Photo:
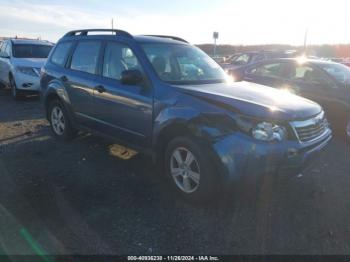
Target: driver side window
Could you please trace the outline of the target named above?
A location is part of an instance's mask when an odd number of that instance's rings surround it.
[[[104,56],[103,69],[102,75],[105,77],[117,80],[120,80],[123,71],[128,70],[136,69],[141,71],[141,67],[138,60],[132,51],[129,47],[120,43],[110,42],[106,44]]]
[[[297,65],[295,68],[295,70],[291,76],[292,80],[297,81],[302,81],[306,83],[317,84],[323,84],[328,82],[328,81],[321,72],[309,66],[305,65]]]

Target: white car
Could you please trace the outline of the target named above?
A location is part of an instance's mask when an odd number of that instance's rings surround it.
[[[12,95],[14,99],[27,94],[36,94],[40,89],[40,71],[46,60],[53,46],[50,42],[38,40],[14,39],[6,40],[0,43],[0,83],[10,87],[12,91]]]

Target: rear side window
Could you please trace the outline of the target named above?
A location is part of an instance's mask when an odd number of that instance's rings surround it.
[[[87,42],[82,42],[78,43],[73,55],[70,68],[74,70],[76,70],[93,74],[95,74],[97,66],[100,48],[101,46],[101,42],[95,41],[91,41]]]
[[[63,67],[64,65],[70,49],[72,45],[72,42],[64,42],[66,43],[61,43],[57,45],[51,58],[51,62],[55,64]]]

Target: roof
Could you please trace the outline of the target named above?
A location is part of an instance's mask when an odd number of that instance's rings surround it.
[[[168,38],[165,36],[157,36],[141,35],[137,35],[139,36],[134,36],[134,38],[137,42],[146,43],[155,43],[153,42],[161,43],[178,44],[186,44],[186,42],[180,40],[174,39],[170,37]]]
[[[316,59],[305,59],[307,60],[303,60],[303,63],[320,64],[339,64],[339,63],[331,61]],[[278,58],[269,60],[270,62],[271,60],[278,61],[293,61],[298,62],[298,58]]]
[[[40,40],[26,39],[9,39],[13,42],[12,43],[16,44],[20,44],[37,45],[53,45],[52,43],[44,40]]]

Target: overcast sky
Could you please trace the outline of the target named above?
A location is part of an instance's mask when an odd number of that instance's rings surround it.
[[[0,36],[39,37],[53,41],[57,41],[65,32],[75,29],[88,28],[110,28],[112,17],[115,22],[115,27],[126,30],[133,34],[163,34],[180,36],[195,44],[212,42],[212,32],[216,29],[220,34],[218,44],[285,44],[302,45],[306,28],[309,28],[309,43],[313,44],[334,43],[350,43],[349,15],[350,11],[350,1],[346,0],[216,0],[122,0],[89,0],[58,0],[54,1],[42,0],[0,0]]]

